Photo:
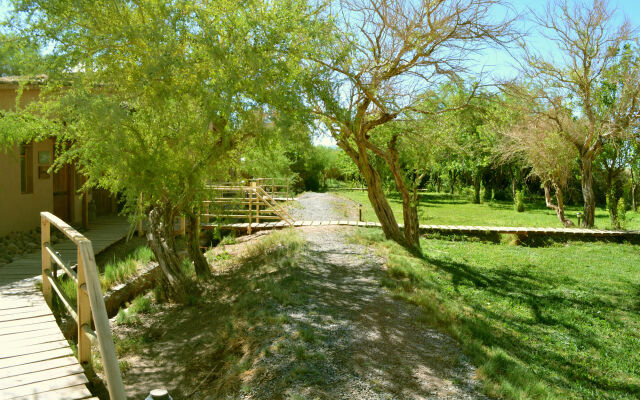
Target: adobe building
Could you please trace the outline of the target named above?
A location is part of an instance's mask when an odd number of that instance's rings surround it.
[[[50,211],[70,224],[87,227],[91,220],[97,216],[117,213],[115,197],[103,190],[93,190],[87,194],[80,193],[79,190],[84,182],[84,177],[76,172],[73,165],[68,164],[56,172],[48,174],[48,169],[52,165],[55,155],[53,139],[47,139],[43,141],[17,144],[6,152],[0,151],[0,238],[14,231],[28,231],[40,226],[40,211]],[[0,77],[0,110],[15,110],[19,85],[19,77]],[[44,79],[24,86],[20,101],[22,106],[38,99]]]

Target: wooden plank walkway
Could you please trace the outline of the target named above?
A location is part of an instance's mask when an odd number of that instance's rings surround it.
[[[640,237],[640,231],[586,229],[580,228],[548,228],[526,227],[506,227],[484,226],[460,226],[438,225],[420,225],[420,229],[422,233],[436,232],[442,233],[463,234],[487,234],[491,233],[508,234],[513,234],[526,236],[535,235],[566,235],[582,237],[609,238],[616,237]],[[294,227],[325,225],[349,226],[372,227],[381,227],[381,223],[375,222],[341,221],[295,221]],[[268,229],[281,229],[289,226],[281,222],[255,223],[252,224],[252,230],[256,231]],[[249,223],[236,223],[221,226],[218,228],[229,230],[247,230]],[[212,224],[203,224],[203,229],[213,229],[218,225]],[[404,224],[398,224],[402,228]]]
[[[86,387],[88,380],[57,324],[40,291],[35,287],[35,283],[41,279],[41,255],[40,251],[24,256],[7,265],[0,267],[0,399],[93,399],[92,395]],[[129,230],[129,224],[126,218],[118,217],[98,218],[84,235],[91,240],[96,254],[125,237]],[[70,265],[77,265],[77,248],[70,240],[66,239],[53,245],[54,249],[59,252],[62,259]]]

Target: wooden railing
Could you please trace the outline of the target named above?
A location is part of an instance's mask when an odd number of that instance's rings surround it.
[[[262,188],[272,198],[277,201],[287,200],[291,200],[290,193],[290,178],[256,178],[249,180],[249,183],[256,183],[257,186]]]
[[[251,182],[250,186],[236,185],[215,185],[210,187],[211,193],[210,200],[203,201],[204,212],[200,214],[203,227],[212,227],[217,225],[210,220],[214,219],[217,223],[248,222],[247,230],[250,235],[253,223],[257,224],[263,221],[283,221],[288,225],[293,226],[294,220],[268,193],[254,182]]]
[[[48,212],[41,212],[42,285],[42,291],[48,305],[52,308],[54,292],[77,324],[78,330],[78,359],[82,364],[91,362],[91,341],[97,341],[103,364],[109,393],[112,400],[118,400],[126,398],[115,349],[97,270],[91,241],[56,216]],[[50,239],[50,233],[51,225],[57,228],[71,240],[77,247],[77,272],[73,270],[72,266],[65,263],[51,246]],[[58,265],[77,285],[77,305],[75,308],[62,289],[57,276],[57,269]],[[92,320],[95,327],[95,332],[92,328]]]

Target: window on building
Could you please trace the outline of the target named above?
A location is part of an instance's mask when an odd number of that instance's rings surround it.
[[[27,144],[25,145],[21,145],[20,150],[21,183],[21,193],[25,194],[33,192],[33,148],[32,144]]]

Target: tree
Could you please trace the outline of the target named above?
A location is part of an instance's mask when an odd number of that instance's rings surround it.
[[[546,205],[555,211],[561,223],[566,227],[573,226],[573,222],[565,217],[563,189],[566,188],[567,182],[572,170],[572,165],[576,158],[576,153],[571,142],[567,141],[563,134],[558,131],[556,126],[547,119],[533,113],[533,115],[524,115],[518,123],[508,127],[504,133],[504,141],[501,147],[501,157],[503,161],[518,161],[531,168],[531,174],[540,178],[543,184]],[[551,193],[552,187],[555,192],[556,204],[552,202]]]
[[[200,3],[143,1],[133,2],[79,2],[27,0],[15,2],[18,12],[26,15],[24,31],[51,41],[57,68],[49,74],[47,101],[36,104],[42,114],[61,122],[58,139],[67,147],[59,146],[58,164],[75,160],[88,178],[87,186],[99,186],[122,194],[128,212],[141,218],[140,209],[148,222],[147,239],[163,271],[170,297],[180,300],[185,297],[185,280],[173,238],[174,217],[182,213],[190,219],[189,254],[200,277],[210,274],[209,266],[197,247],[198,228],[195,222],[201,202],[207,195],[206,181],[227,171],[230,157],[239,145],[269,132],[264,129],[275,109],[290,115],[303,108],[298,93],[305,76],[298,57],[316,24],[312,9],[302,0],[275,2],[266,6],[262,1],[221,1]]]
[[[534,19],[547,41],[553,45],[560,58],[554,58],[551,54],[543,55],[523,44],[524,54],[523,71],[526,77],[535,83],[537,88],[536,97],[546,102],[539,112],[556,125],[558,131],[571,141],[577,150],[580,163],[582,192],[584,203],[584,227],[593,227],[596,201],[593,187],[593,163],[602,150],[602,145],[620,132],[619,122],[624,122],[626,113],[631,110],[619,106],[601,107],[598,96],[598,84],[604,80],[606,71],[615,63],[619,48],[633,35],[628,20],[619,26],[614,25],[613,12],[604,0],[596,0],[589,6],[567,0],[555,0],[549,2],[542,15],[535,15]],[[606,109],[617,110],[622,114],[615,116]]]
[[[0,33],[0,76],[19,76],[41,74],[46,71],[45,63],[46,59],[41,53],[39,43],[26,37],[19,36],[12,32]]]
[[[404,132],[375,129],[399,118],[403,119],[409,112],[420,112],[416,107],[421,93],[448,80],[455,80],[466,71],[465,62],[471,53],[487,42],[502,43],[510,37],[510,20],[495,21],[493,9],[501,4],[501,0],[463,0],[416,2],[393,0],[343,0],[333,14],[340,43],[313,56],[312,61],[324,68],[325,90],[316,89],[310,94],[314,112],[336,140],[338,144],[358,167],[367,185],[368,196],[386,237],[399,243],[415,253],[420,253],[417,203],[412,195],[412,184],[416,182],[405,175],[400,165],[399,144]],[[403,209],[404,233],[400,228],[384,194],[380,175],[373,165],[374,156],[380,158],[389,169],[402,199]]]
[[[614,228],[620,228],[617,213],[617,206],[620,196],[615,189],[615,183],[632,161],[634,145],[638,137],[637,132],[640,121],[640,49],[637,44],[626,43],[617,53],[614,63],[604,71],[602,80],[597,89],[597,96],[600,112],[609,118],[615,134],[611,136],[607,142],[602,145],[602,152],[597,159],[605,172],[606,196],[611,222]]]

